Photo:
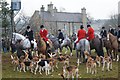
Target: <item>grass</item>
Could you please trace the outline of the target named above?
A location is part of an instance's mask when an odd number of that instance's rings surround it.
[[[38,73],[35,75],[31,73],[29,72],[31,71],[27,71],[26,73],[23,72],[13,71],[13,64],[12,66],[10,57],[11,53],[6,53],[8,54],[2,54],[2,76],[3,80],[5,78],[35,78],[33,79],[37,80],[37,78],[39,78],[41,79],[39,80],[43,80],[40,78],[42,78],[45,79],[45,78],[48,79],[48,78],[53,80],[53,78],[59,78],[61,80],[61,76],[57,74],[60,74],[62,72],[62,68],[63,64],[61,63],[58,65],[59,69],[54,68],[56,69],[55,70],[52,74],[48,75],[44,75],[46,74],[44,72],[43,75],[41,75]],[[118,78],[118,72],[120,73],[120,71],[118,71],[118,66],[118,62],[113,62],[113,67],[112,71],[106,71],[106,67],[104,72],[101,71],[102,67],[98,68],[100,67],[97,67],[97,73],[96,75],[88,74],[87,75],[86,70],[85,63],[80,64],[79,69],[79,78],[97,78],[95,79],[104,78]],[[70,58],[70,63],[71,65],[75,65],[77,60],[76,57],[75,51],[73,51],[74,54],[73,55],[71,59]],[[94,51],[92,53],[94,56]],[[34,80],[32,79],[27,79],[30,80]]]

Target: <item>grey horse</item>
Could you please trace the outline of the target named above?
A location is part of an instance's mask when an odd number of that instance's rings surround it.
[[[90,44],[88,40],[86,39],[81,39],[76,45],[76,52],[78,61],[77,62],[79,66],[80,61],[79,63],[79,59],[83,56],[83,61],[85,61],[85,57],[84,52],[86,51],[90,53]],[[79,53],[80,51],[80,55]]]
[[[49,33],[48,38],[52,41],[53,47],[52,52],[56,52],[60,53],[62,51],[61,48],[60,43],[59,45],[58,37],[57,39],[54,35],[50,34]],[[59,50],[60,48],[60,52]]]
[[[71,53],[70,54],[72,57],[72,42],[68,36],[66,36],[66,37],[61,44],[61,48],[65,47],[66,48],[65,55],[67,52],[69,48]]]
[[[63,47],[67,48],[66,49],[66,53],[65,51],[66,54],[69,46],[71,53],[72,56],[72,48],[71,39],[70,41],[69,37],[66,37],[60,45],[58,41],[58,40],[59,39],[54,36],[55,35],[49,34],[48,37],[52,42],[53,44],[54,50],[60,53],[61,54]],[[59,51],[60,48],[60,52]]]

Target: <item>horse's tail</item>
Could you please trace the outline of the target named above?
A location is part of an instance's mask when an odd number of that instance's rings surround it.
[[[100,41],[100,48],[101,56],[104,56],[103,46],[103,42],[101,38]]]
[[[100,48],[102,48],[104,46],[103,43],[102,39],[100,37]]]

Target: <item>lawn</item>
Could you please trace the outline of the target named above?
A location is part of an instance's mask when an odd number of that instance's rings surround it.
[[[50,74],[51,75],[45,75],[43,72],[43,75],[41,75],[38,73],[35,75],[31,73],[29,72],[31,71],[27,71],[26,73],[23,72],[13,71],[13,65],[11,63],[11,59],[10,57],[11,53],[3,53],[2,56],[2,76],[3,80],[5,78],[34,78],[35,80],[39,80],[37,79],[40,78],[40,80],[47,78],[47,79],[49,78],[53,80],[53,78],[56,78],[61,80],[61,76],[57,74],[60,74],[62,72],[62,68],[63,64],[61,63],[57,66],[60,68],[56,69],[55,67],[55,71]],[[93,75],[89,73],[88,75],[86,72],[86,70],[85,63],[80,64],[79,69],[79,78],[97,78],[95,79],[104,78],[118,78],[118,73],[120,73],[120,71],[118,71],[118,62],[113,62],[113,67],[112,71],[106,71],[106,67],[104,72],[101,71],[102,67],[98,68],[100,67],[97,67],[97,72],[96,76],[95,74]],[[77,60],[76,57],[75,51],[72,52],[74,53],[70,60],[70,64],[73,65],[75,65]],[[91,53],[94,54],[94,51]],[[30,79],[26,79],[29,80],[30,80]],[[31,79],[32,80],[34,79]]]

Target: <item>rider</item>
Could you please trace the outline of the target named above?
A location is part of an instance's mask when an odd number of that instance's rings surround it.
[[[110,28],[109,31],[111,34],[115,35],[115,32],[113,28]]]
[[[86,31],[84,29],[83,25],[81,25],[79,31],[78,29],[77,38],[75,42],[76,42],[76,45],[81,39],[86,38]]]
[[[34,40],[33,35],[33,30],[31,30],[30,26],[27,26],[27,31],[26,29],[25,34],[26,38],[28,38],[31,44],[31,48],[33,49],[33,43],[32,45],[31,41]]]
[[[102,26],[102,31],[100,33],[101,37],[103,38],[107,37],[107,31],[104,26],[103,28]]]
[[[87,25],[88,30],[87,34],[87,38],[90,42],[91,44],[94,38],[95,38],[94,33],[94,29],[90,26],[92,25]]]
[[[44,28],[44,25],[41,25],[40,28],[41,28],[39,33],[42,39],[46,42],[47,46],[47,48],[52,46],[50,46],[51,41],[49,40],[47,36],[48,34],[48,30]]]
[[[59,31],[58,38],[60,45],[64,39],[63,32],[62,34],[61,29],[57,30]]]

